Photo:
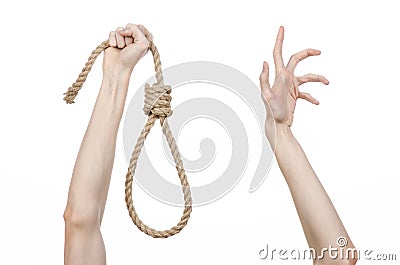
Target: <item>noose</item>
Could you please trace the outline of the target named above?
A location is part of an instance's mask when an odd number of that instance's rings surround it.
[[[125,186],[125,199],[127,208],[130,216],[134,224],[144,233],[155,238],[166,238],[174,235],[180,232],[186,225],[190,217],[192,209],[192,201],[190,188],[178,148],[169,126],[167,119],[172,113],[170,104],[171,100],[171,87],[164,84],[160,58],[158,51],[154,44],[150,39],[149,44],[149,49],[152,53],[154,62],[156,81],[153,85],[145,84],[144,113],[149,117],[143,128],[132,153],[126,177]],[[139,156],[147,136],[158,118],[160,121],[162,131],[165,136],[175,163],[178,175],[181,183],[185,206],[180,220],[177,224],[168,230],[160,231],[151,228],[142,222],[137,213],[133,205],[132,196],[132,184]],[[104,40],[95,50],[93,50],[84,67],[76,80],[64,95],[64,100],[69,104],[74,103],[74,100],[86,79],[97,57],[106,49],[110,47],[109,42]]]

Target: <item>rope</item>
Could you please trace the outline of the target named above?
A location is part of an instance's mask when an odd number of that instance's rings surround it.
[[[146,234],[155,238],[166,238],[174,235],[178,233],[187,225],[192,209],[192,201],[190,188],[178,148],[169,126],[167,119],[172,113],[170,104],[171,100],[171,87],[164,84],[163,75],[161,65],[160,56],[156,47],[152,41],[149,41],[149,49],[153,55],[156,81],[153,85],[145,84],[144,114],[149,117],[143,128],[132,153],[125,182],[125,198],[126,204],[130,217],[137,228]],[[160,121],[162,131],[165,136],[175,163],[178,175],[181,183],[185,206],[180,221],[170,229],[161,231],[151,228],[142,222],[137,213],[133,205],[132,196],[132,184],[139,156],[147,136],[158,118]],[[68,105],[75,102],[74,100],[86,79],[96,59],[101,53],[110,46],[108,41],[104,41],[93,51],[77,79],[64,95],[64,99]]]

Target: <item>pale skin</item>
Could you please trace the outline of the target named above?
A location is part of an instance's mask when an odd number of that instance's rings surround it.
[[[146,36],[151,38],[151,34],[141,25],[128,24],[125,28],[120,28],[110,33],[109,42],[112,47],[105,51],[103,63],[103,80],[92,114],[77,157],[70,185],[66,209],[64,214],[65,224],[65,240],[64,263],[73,265],[88,264],[106,264],[106,253],[100,229],[108,192],[115,153],[115,148],[117,133],[124,109],[130,76],[135,65],[147,53],[149,42]]]
[[[109,33],[110,48],[105,51],[103,63],[103,81],[88,126],[79,150],[72,175],[64,217],[65,223],[65,238],[64,263],[69,265],[92,264],[106,264],[106,252],[100,229],[105,208],[115,153],[116,139],[125,104],[130,77],[137,62],[147,53],[151,34],[144,26],[129,24]],[[260,78],[262,93],[267,103],[266,132],[272,146],[276,146],[275,152],[276,158],[289,187],[309,245],[317,250],[330,245],[335,246],[337,237],[344,236],[350,241],[348,247],[354,247],[343,225],[329,198],[310,165],[300,146],[290,131],[296,100],[302,98],[314,104],[318,104],[317,100],[307,93],[299,92],[298,85],[309,82],[329,83],[324,77],[312,74],[296,78],[293,73],[297,63],[308,56],[319,55],[319,51],[310,49],[294,55],[285,68],[282,57],[283,27],[279,31],[274,51],[276,76],[274,84],[271,88],[268,80],[269,68],[265,61]],[[317,264],[354,264],[355,260],[343,261],[325,259],[313,262]]]
[[[297,99],[303,99],[318,106],[319,102],[308,93],[299,91],[299,86],[308,82],[319,82],[328,86],[328,81],[323,75],[309,74],[298,77],[293,74],[298,63],[308,57],[320,55],[321,51],[313,49],[307,49],[293,55],[285,67],[282,55],[282,48],[284,37],[284,28],[280,26],[273,53],[275,68],[275,81],[271,87],[269,80],[269,65],[265,61],[260,76],[260,85],[267,112],[265,127],[267,137],[273,147],[278,164],[287,183],[305,234],[309,247],[321,253],[322,248],[337,247],[337,237],[344,237],[349,241],[346,248],[355,248],[336,210],[299,144],[293,135],[291,131]],[[357,258],[332,260],[327,253],[323,259],[315,259],[313,264],[356,264]]]

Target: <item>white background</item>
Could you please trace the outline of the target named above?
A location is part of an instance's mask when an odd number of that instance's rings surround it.
[[[295,52],[310,47],[322,50],[322,56],[301,62],[297,70],[298,75],[312,72],[325,75],[332,83],[327,87],[315,84],[306,85],[301,89],[311,92],[322,103],[317,107],[302,101],[298,104],[293,130],[334,203],[355,245],[361,249],[371,249],[385,253],[400,253],[398,242],[400,235],[398,209],[400,131],[398,120],[400,42],[398,36],[400,21],[396,1],[332,1],[328,3],[320,1],[163,1],[37,1],[4,1],[0,9],[1,54],[0,61],[1,90],[0,185],[0,264],[62,264],[64,232],[63,215],[72,168],[101,80],[101,62],[97,62],[74,106],[67,106],[62,100],[62,94],[75,79],[92,49],[107,37],[110,30],[129,22],[145,24],[153,33],[165,67],[194,60],[205,60],[223,63],[238,69],[256,82],[264,59],[272,64],[272,50],[278,26],[285,25],[284,56],[286,60]],[[153,239],[139,232],[132,224],[124,205],[124,180],[126,168],[120,131],[113,174],[102,229],[107,251],[108,264],[266,264],[258,258],[258,251],[267,244],[276,248],[307,248],[306,242],[286,184],[275,162],[267,179],[257,192],[250,194],[248,188],[252,175],[245,175],[239,185],[226,196],[213,204],[196,208],[188,225],[178,236],[165,240]],[[135,204],[146,222],[160,228],[168,228],[180,217],[181,209],[156,202],[136,188]],[[136,88],[152,74],[152,61],[148,56],[134,69],[128,101]],[[284,261],[279,264],[310,264],[310,262]],[[376,262],[373,264],[393,264],[397,262]]]

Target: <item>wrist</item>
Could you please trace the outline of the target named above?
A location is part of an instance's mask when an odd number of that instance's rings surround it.
[[[287,124],[277,123],[276,124],[275,129],[276,133],[276,137],[285,138],[294,136],[293,135],[291,131],[291,129]]]
[[[118,113],[122,113],[124,106],[127,94],[131,72],[129,69],[116,67],[111,71],[104,71],[102,83],[98,97],[99,103],[100,101],[102,105],[105,109],[109,107]]]
[[[117,63],[114,67],[110,68],[103,69],[103,82],[109,83],[124,82],[129,82],[130,77],[133,70],[134,69],[129,67],[125,67]]]
[[[278,145],[282,143],[282,142],[289,141],[294,138],[290,128],[287,124],[278,123],[274,122],[270,123],[271,122],[266,122],[266,124],[265,129],[267,138],[270,143],[272,149],[275,151]]]

